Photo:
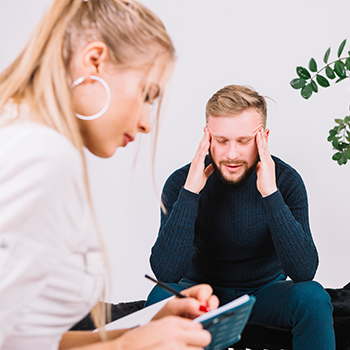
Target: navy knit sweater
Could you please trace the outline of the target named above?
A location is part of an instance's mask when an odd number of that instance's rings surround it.
[[[183,188],[189,170],[190,164],[174,172],[168,179],[163,189],[162,199],[167,213],[161,213],[161,224],[158,237],[152,249],[150,260],[153,271],[158,278],[166,282],[176,282],[185,277],[192,280],[218,286],[249,288],[258,287],[272,280],[282,273],[286,274],[295,282],[312,280],[318,265],[318,255],[310,232],[308,216],[308,206],[306,190],[300,175],[291,167],[278,158],[274,158],[278,191],[264,198],[260,194],[256,186],[257,175],[255,171],[243,185],[236,187],[225,184],[218,178],[215,172],[210,176],[204,189],[198,195]],[[207,157],[206,165],[210,164]]]

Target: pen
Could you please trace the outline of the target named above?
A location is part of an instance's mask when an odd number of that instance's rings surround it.
[[[146,274],[145,277],[150,280],[157,284],[160,287],[174,295],[179,298],[186,298],[188,297],[180,293],[176,290],[165,283],[157,280],[153,278]],[[203,312],[207,312],[211,309],[207,306],[200,305],[199,310]]]
[[[176,290],[165,283],[157,280],[153,278],[146,274],[145,277],[157,284],[160,287],[174,295],[179,298],[187,298],[185,297],[187,296],[183,295]]]

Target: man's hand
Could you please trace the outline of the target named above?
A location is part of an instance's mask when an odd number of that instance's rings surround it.
[[[204,135],[201,141],[194,157],[191,164],[190,168],[184,187],[187,190],[198,194],[204,187],[210,175],[213,173],[214,169],[213,165],[211,164],[205,169],[205,158],[210,146],[210,134],[207,127],[204,130]]]
[[[267,140],[269,131],[261,129],[257,134],[256,137],[258,152],[260,159],[256,167],[257,177],[257,187],[262,196],[265,197],[277,191],[276,179],[275,174],[275,164],[270,154],[268,147]]]

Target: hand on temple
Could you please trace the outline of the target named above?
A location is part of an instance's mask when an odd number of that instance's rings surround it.
[[[264,130],[262,129],[257,133],[256,138],[258,152],[260,159],[256,167],[257,179],[257,187],[263,198],[277,191],[275,171],[275,164],[270,154],[267,141],[269,130]]]
[[[203,189],[210,175],[213,173],[214,169],[213,165],[211,164],[205,169],[205,158],[210,146],[210,134],[206,126],[204,129],[204,135],[199,145],[195,155],[192,161],[188,175],[185,183],[184,188],[191,192],[198,193]]]

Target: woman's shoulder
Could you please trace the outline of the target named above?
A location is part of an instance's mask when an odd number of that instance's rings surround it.
[[[0,128],[0,153],[2,148],[11,149],[25,148],[30,149],[35,149],[41,153],[63,153],[68,151],[79,154],[76,148],[69,139],[55,130],[42,124],[29,120],[24,120],[18,119]]]
[[[49,168],[54,168],[53,171],[58,171],[63,166],[65,167],[82,168],[82,158],[77,149],[68,138],[51,128],[41,124],[28,120],[16,120],[9,124],[0,128],[0,164],[8,165],[15,164],[23,164],[25,167],[28,163],[45,165]]]

